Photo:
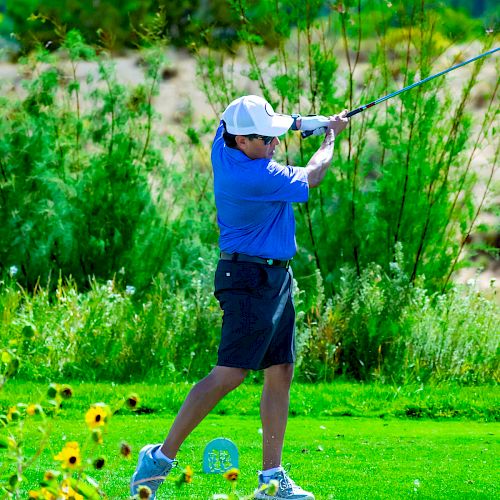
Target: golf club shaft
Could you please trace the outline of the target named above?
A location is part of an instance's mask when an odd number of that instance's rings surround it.
[[[461,63],[451,67],[434,75],[428,77],[410,85],[387,95],[365,105],[359,107],[347,113],[347,117],[350,117],[359,113],[375,105],[385,101],[402,93],[429,81],[461,67],[472,62],[492,54],[500,50],[500,48],[495,48]]]

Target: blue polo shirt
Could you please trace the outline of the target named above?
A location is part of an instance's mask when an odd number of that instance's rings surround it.
[[[307,174],[304,168],[281,165],[271,159],[260,159],[252,160],[239,150],[227,147],[222,137],[223,127],[220,123],[213,143],[211,156],[214,175],[214,189],[217,212],[217,220],[220,231],[219,245],[221,250],[230,253],[238,252],[254,256],[284,260],[290,259],[296,254],[295,223],[292,202],[307,202],[309,190]]]

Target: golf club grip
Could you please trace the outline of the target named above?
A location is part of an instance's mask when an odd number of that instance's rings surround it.
[[[360,107],[347,113],[346,117],[349,118],[361,112],[365,109],[364,107]]]

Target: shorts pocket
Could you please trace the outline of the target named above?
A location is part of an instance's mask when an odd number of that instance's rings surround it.
[[[230,261],[220,261],[216,271],[214,283],[215,287],[215,296],[224,291],[234,291],[236,294],[239,291],[260,294],[259,289],[267,282],[267,274],[264,266],[254,263],[250,263],[240,262],[234,263]]]

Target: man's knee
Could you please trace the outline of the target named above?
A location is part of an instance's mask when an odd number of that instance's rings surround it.
[[[272,385],[285,386],[289,386],[293,380],[294,370],[294,364],[290,363],[275,365],[270,367],[265,370],[265,380],[266,384]]]
[[[216,366],[212,371],[211,375],[214,379],[215,383],[225,391],[228,392],[238,387],[244,380],[248,372],[248,370],[240,368],[228,367]]]

